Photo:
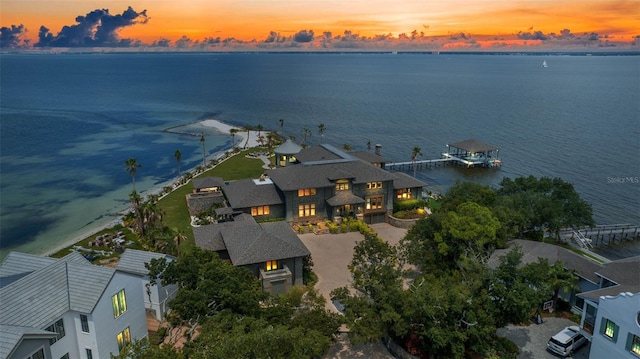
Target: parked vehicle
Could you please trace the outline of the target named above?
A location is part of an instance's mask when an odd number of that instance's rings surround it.
[[[583,335],[579,333],[579,326],[570,326],[565,328],[550,338],[547,345],[547,349],[553,353],[565,357],[570,355],[587,343],[587,339]]]

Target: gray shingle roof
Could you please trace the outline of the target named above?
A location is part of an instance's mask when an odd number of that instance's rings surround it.
[[[598,269],[597,274],[618,284],[625,285],[627,284],[632,285],[636,284],[640,286],[640,256],[637,256],[629,258],[613,261],[605,264],[604,268]]]
[[[391,162],[391,161],[382,156],[377,154],[373,152],[365,151],[353,151],[355,152],[350,152],[350,154],[366,162],[371,163],[386,163]]]
[[[208,188],[215,187],[220,187],[224,185],[224,180],[220,177],[203,177],[201,178],[196,178],[192,180],[193,185],[194,189]]]
[[[72,310],[84,313],[91,313],[101,295],[115,273],[115,269],[92,265],[88,261],[80,262],[77,255],[72,255],[56,261],[49,265],[41,268],[0,289],[0,303],[2,303],[2,316],[0,320],[1,324],[36,327],[40,328],[49,325],[67,311]]]
[[[365,203],[364,199],[355,195],[348,191],[336,191],[336,195],[330,198],[326,201],[329,205],[334,207],[349,204],[356,204]]]
[[[344,159],[347,157],[342,155],[342,153],[329,150],[326,146],[313,146],[303,149],[296,155],[296,159],[302,163],[307,162],[326,161],[339,160]]]
[[[394,189],[414,188],[423,187],[427,185],[427,184],[403,172],[392,172],[396,177],[393,182]]]
[[[51,332],[40,329],[30,327],[5,325],[0,324],[0,358],[8,358],[16,346],[22,341],[23,337],[34,338],[43,338],[47,339],[56,337],[56,333]]]
[[[153,252],[131,249],[126,249],[124,253],[122,254],[118,263],[115,268],[117,270],[142,276],[146,275],[149,273],[144,264],[149,262],[153,259],[165,258],[168,262],[176,259],[175,257],[165,254]]]
[[[489,266],[495,269],[499,264],[499,257],[504,256],[515,245],[519,245],[524,254],[520,265],[537,262],[539,258],[547,259],[550,264],[554,264],[558,261],[562,261],[567,268],[574,270],[581,277],[590,281],[595,284],[599,283],[599,278],[595,273],[602,268],[602,266],[567,249],[551,244],[541,242],[517,239],[509,242],[509,248],[496,250],[491,256],[489,262]]]
[[[311,254],[286,222],[271,222],[259,224],[251,217],[247,220],[243,220],[210,225],[194,228],[194,235],[197,245],[207,249],[218,246],[221,238],[234,265],[245,265],[265,262],[269,260],[278,260],[305,256]]]
[[[601,289],[580,293],[576,295],[583,298],[591,299],[598,302],[600,297],[605,296],[616,296],[620,294],[625,292],[632,293],[640,293],[640,284],[633,285],[618,285],[607,287]]]
[[[284,200],[271,180],[268,180],[261,182],[259,180],[247,179],[234,181],[223,187],[223,191],[231,207],[235,209],[266,205],[284,204]]]
[[[293,191],[302,188],[324,188],[334,186],[337,179],[352,179],[354,184],[383,181],[391,181],[397,178],[394,174],[365,162],[354,158],[353,162],[322,164],[312,166],[296,165],[279,168],[271,169],[267,173],[275,184],[283,191]]]

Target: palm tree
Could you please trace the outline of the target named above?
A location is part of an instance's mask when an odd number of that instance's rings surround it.
[[[279,119],[279,122],[281,129],[282,136],[285,137],[284,132],[284,119]]]
[[[239,130],[235,128],[231,128],[230,131],[232,138],[232,150],[236,149],[235,148],[235,135],[238,131]]]
[[[203,167],[206,167],[206,160],[205,143],[205,138],[204,133],[201,132],[200,137],[200,141],[202,145],[203,157]]]
[[[421,148],[417,146],[414,146],[413,150],[411,155],[413,164],[414,172],[414,177],[416,177],[416,172],[417,166],[416,168],[416,163],[418,156],[422,155],[421,150]]]
[[[370,151],[371,149],[371,142],[369,139],[366,144],[367,148],[367,151]]]
[[[322,123],[321,122],[318,126],[318,132],[320,136],[320,142],[322,145],[322,141],[323,135],[325,131],[325,125]]]
[[[178,175],[180,178],[181,174],[181,170],[180,166],[181,158],[181,152],[180,150],[176,150],[174,153],[174,157],[176,158],[178,166]]]
[[[553,291],[553,307],[556,308],[560,290],[567,292],[580,289],[578,282],[578,277],[574,273],[574,272],[566,269],[564,264],[562,261],[558,261],[553,265],[549,267],[549,271],[547,277],[547,282]]]
[[[124,162],[126,169],[132,177],[133,186],[133,190],[135,193],[135,179],[136,169],[142,167],[137,161],[135,157],[132,157]]]
[[[261,133],[262,130],[264,129],[262,125],[260,124],[258,124],[255,128],[258,132],[258,137],[260,137]]]
[[[343,149],[347,151],[349,151],[353,148],[352,147],[350,144],[346,143],[343,145]]]
[[[303,147],[306,147],[306,139],[312,135],[311,130],[307,128],[303,128],[302,133],[303,131],[303,139],[301,143],[302,148]]]
[[[249,139],[250,135],[250,131],[252,130],[252,126],[248,125],[243,128],[245,129],[247,133],[247,137],[245,143],[244,148],[245,150],[248,146]]]

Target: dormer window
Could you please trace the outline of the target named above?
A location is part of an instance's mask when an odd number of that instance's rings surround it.
[[[366,188],[370,190],[375,189],[382,189],[382,182],[369,182],[366,184]]]
[[[342,191],[349,190],[349,181],[347,180],[339,180],[337,181],[336,182],[336,191]]]

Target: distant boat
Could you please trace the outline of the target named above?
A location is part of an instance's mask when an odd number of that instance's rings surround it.
[[[542,67],[547,68],[548,66],[546,60],[544,60],[542,64]]]

